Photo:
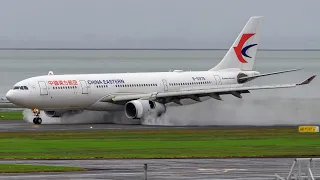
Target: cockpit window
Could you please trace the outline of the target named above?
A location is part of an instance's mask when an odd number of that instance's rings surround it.
[[[28,90],[28,87],[26,86],[14,86],[13,88],[14,90],[18,89],[23,90]]]

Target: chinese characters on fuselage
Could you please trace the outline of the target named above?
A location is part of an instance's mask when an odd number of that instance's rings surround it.
[[[77,80],[51,80],[53,81],[48,81],[48,84],[53,85],[57,85],[55,86],[61,85],[65,85],[63,86],[68,85],[78,85],[78,84]]]

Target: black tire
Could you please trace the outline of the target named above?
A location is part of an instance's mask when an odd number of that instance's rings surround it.
[[[36,124],[37,124],[37,118],[33,118],[33,123]]]
[[[38,124],[41,124],[42,123],[42,119],[40,118],[38,118],[37,121]]]

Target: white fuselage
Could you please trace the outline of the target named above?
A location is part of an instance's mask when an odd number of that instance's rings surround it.
[[[37,108],[42,110],[75,109],[80,109],[106,111],[112,111],[123,110],[123,104],[118,104],[99,101],[110,94],[119,93],[133,94],[140,93],[165,92],[186,90],[191,89],[218,88],[238,87],[243,85],[237,82],[237,76],[240,71],[224,71],[220,72],[210,71],[173,71],[175,72],[125,73],[101,74],[81,74],[59,75],[48,75],[29,78],[21,81],[15,84],[13,89],[8,92],[6,96],[12,103],[25,108]],[[246,71],[242,73],[249,75],[258,73],[253,71]],[[28,89],[26,90],[16,87],[26,86]]]

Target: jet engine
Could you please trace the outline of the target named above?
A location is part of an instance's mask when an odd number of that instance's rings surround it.
[[[125,105],[125,113],[128,118],[133,119],[140,119],[148,115],[154,115],[157,117],[166,112],[166,108],[164,104],[153,101],[147,100],[133,100],[128,102]]]
[[[71,114],[69,115],[75,114],[77,114],[83,111],[81,110],[57,110],[55,111],[44,111],[45,114],[50,117],[60,117],[65,114]]]

